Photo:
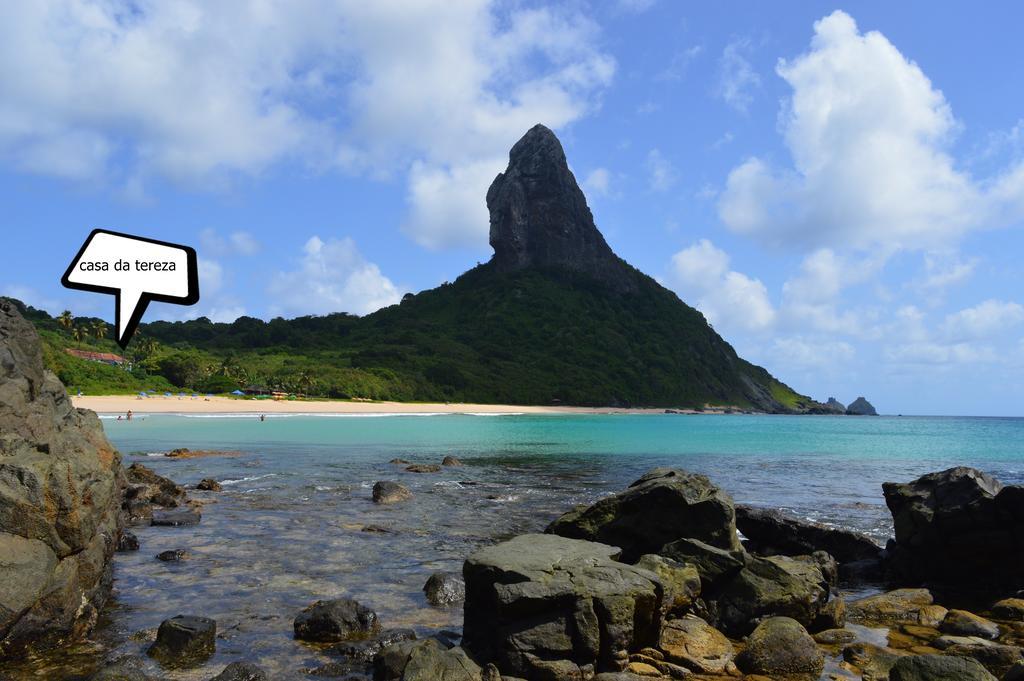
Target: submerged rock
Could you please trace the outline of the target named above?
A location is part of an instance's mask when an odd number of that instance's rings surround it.
[[[156,641],[147,651],[150,656],[169,666],[192,666],[202,663],[215,652],[216,624],[214,620],[204,617],[179,615],[161,623],[157,633]]]
[[[317,601],[303,610],[294,620],[294,635],[296,639],[314,642],[330,642],[364,638],[374,635],[380,631],[380,623],[376,614],[353,599],[343,598],[325,601]]]
[[[254,663],[241,661],[237,661],[229,664],[217,675],[209,681],[269,681],[269,677],[263,669]]]
[[[825,657],[813,639],[799,622],[787,617],[771,617],[761,622],[748,637],[746,648],[736,657],[736,667],[748,674],[799,674],[820,675],[824,667]]]
[[[603,499],[588,507],[568,512],[551,524],[545,531],[562,536],[608,544],[622,548],[622,560],[632,562],[649,553],[659,553],[665,545],[683,538],[695,539],[724,550],[740,550],[740,546],[736,531],[734,506],[730,496],[711,482],[706,476],[668,468],[658,468],[648,472],[622,492]]]
[[[61,382],[43,366],[40,339],[31,324],[22,318],[12,301],[0,301],[0,602],[0,659],[31,651],[57,647],[85,636],[95,624],[98,613],[109,595],[111,558],[121,529],[120,505],[124,480],[119,455],[106,438],[96,413],[73,407]]]
[[[466,598],[464,609],[464,646],[481,662],[493,662],[507,675],[538,679],[572,671],[591,665],[599,671],[621,669],[613,664],[631,651],[658,645],[664,589],[656,574],[613,560],[620,551],[612,546],[551,535],[527,534],[477,551],[465,562]]]
[[[414,473],[435,473],[440,471],[441,467],[435,464],[414,464],[406,466],[405,470]]]
[[[461,576],[450,573],[436,572],[429,577],[423,588],[427,600],[432,606],[445,607],[463,602],[465,598],[466,586]]]
[[[984,667],[974,660],[943,655],[923,655],[904,657],[895,662],[889,673],[889,681],[996,681],[995,677],[990,674]]]
[[[201,512],[196,508],[179,508],[177,509],[160,509],[154,510],[151,522],[152,526],[167,526],[172,527],[197,525],[201,520]]]
[[[1019,532],[1024,523],[1024,487],[1003,485],[993,478],[975,469],[960,467],[925,475],[910,483],[884,483],[883,488],[886,503],[893,515],[895,536],[890,552],[890,568],[906,582],[926,582],[945,585],[955,590],[984,592],[1004,596],[1024,587],[1024,533]]]
[[[212,491],[219,492],[223,489],[221,484],[212,478],[204,478],[196,485],[196,489],[206,491]]]
[[[374,484],[372,491],[372,498],[374,502],[382,504],[389,504],[411,499],[413,495],[411,491],[405,486],[399,483],[391,481],[379,481]]]
[[[141,658],[125,655],[110,663],[106,664],[91,677],[89,681],[156,681],[145,672],[145,664]]]

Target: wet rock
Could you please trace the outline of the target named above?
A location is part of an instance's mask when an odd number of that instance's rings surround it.
[[[334,653],[341,655],[349,660],[365,665],[371,665],[374,659],[384,648],[398,643],[417,640],[417,636],[412,629],[388,629],[369,640],[340,643],[332,649]]]
[[[196,489],[206,491],[211,491],[218,492],[223,490],[222,485],[214,479],[210,478],[204,478],[196,485]]]
[[[816,633],[813,637],[816,642],[823,645],[839,645],[853,642],[856,638],[856,634],[852,631],[842,628],[829,629]]]
[[[949,610],[939,626],[941,632],[958,636],[978,637],[991,640],[998,639],[1000,631],[998,625],[984,618],[967,611],[954,609]]]
[[[380,631],[380,624],[376,613],[352,599],[342,598],[325,601],[317,601],[303,610],[294,620],[294,635],[296,639],[314,642],[330,642],[371,637]]]
[[[890,670],[900,658],[905,656],[909,653],[890,649],[864,642],[857,642],[845,647],[842,654],[844,660],[861,671],[864,679],[875,679],[882,680],[887,679]]]
[[[613,664],[618,654],[658,645],[664,589],[656,574],[614,560],[620,550],[611,546],[550,535],[527,534],[477,551],[465,562],[463,572],[466,583],[466,600],[464,608],[464,646],[481,662],[494,662],[505,674],[540,679],[554,662],[565,668],[592,665],[599,671],[623,668]]]
[[[152,526],[166,526],[173,527],[198,525],[201,520],[201,513],[197,508],[187,507],[186,508],[168,509],[158,509],[154,510],[151,522]]]
[[[932,594],[926,589],[900,589],[852,601],[847,603],[847,618],[858,623],[889,625],[904,623],[918,624],[937,628],[947,613],[946,609],[934,604]]]
[[[145,662],[139,658],[134,656],[123,656],[110,663],[105,665],[91,677],[89,681],[156,681],[145,672]]]
[[[188,551],[184,549],[176,549],[172,550],[166,550],[156,555],[156,558],[161,561],[168,562],[177,562],[186,560],[190,558],[190,555]]]
[[[139,540],[135,534],[123,529],[118,538],[116,549],[119,552],[139,551]]]
[[[441,467],[435,464],[414,464],[406,466],[405,470],[414,473],[435,473],[440,471]]]
[[[179,615],[162,622],[158,630],[155,643],[147,650],[148,654],[167,666],[192,666],[202,663],[215,652],[216,624],[214,620],[204,617]]]
[[[846,609],[845,600],[840,596],[833,596],[830,600],[821,607],[818,614],[812,622],[809,628],[810,632],[818,632],[831,629],[832,630],[842,629],[846,623]]]
[[[693,605],[694,601],[700,596],[701,584],[700,575],[695,566],[654,554],[646,554],[637,561],[636,566],[642,569],[648,570],[658,575],[665,590],[664,602],[666,613],[686,614]]]
[[[120,509],[124,479],[119,455],[106,438],[98,417],[91,411],[74,408],[57,376],[44,368],[39,336],[10,300],[0,301],[0,590],[0,659],[36,650],[58,647],[83,637],[92,629],[109,594],[111,560],[122,524]]]
[[[447,607],[464,601],[465,597],[466,585],[461,576],[450,573],[436,572],[429,577],[423,588],[427,601],[432,605],[440,607]]]
[[[828,586],[817,563],[809,557],[800,558],[774,556],[764,558],[750,557],[745,567],[723,586],[717,597],[718,610],[717,625],[728,634],[741,635],[748,633],[761,618],[773,616],[791,617],[803,626],[811,626],[827,602],[829,591]]]
[[[414,641],[395,644],[387,647],[374,660],[374,681],[480,681],[482,669],[459,647],[447,649],[434,639],[426,639],[422,641]]]
[[[958,643],[947,648],[943,651],[944,655],[973,659],[979,663],[992,674],[999,678],[1022,659],[1022,649],[1017,646],[999,644],[986,641],[975,643]]]
[[[448,455],[443,458],[441,466],[458,467],[464,465],[462,461],[454,456]]]
[[[1024,622],[1024,599],[1018,598],[1007,598],[999,601],[992,606],[991,611],[991,615],[998,619],[1016,622]]]
[[[823,671],[825,658],[813,639],[799,622],[787,617],[771,617],[761,622],[748,637],[746,648],[736,657],[736,666],[747,674],[802,674],[819,675]]]
[[[263,669],[254,663],[241,661],[231,662],[221,672],[209,681],[269,681],[269,677]]]
[[[406,459],[400,458],[394,458],[388,462],[397,465],[406,465],[412,463]]]
[[[880,559],[881,548],[868,537],[858,533],[800,519],[777,510],[740,505],[736,507],[736,525],[747,541],[745,545],[748,551],[763,555],[808,555],[820,550],[827,552],[840,563]]]
[[[723,674],[736,653],[732,644],[725,636],[702,619],[692,615],[677,619],[668,620],[662,628],[659,649],[668,661],[675,663],[695,672],[707,674]]]
[[[372,492],[372,497],[374,502],[382,504],[389,504],[407,500],[412,498],[412,493],[407,487],[399,483],[390,481],[380,481],[374,484]]]
[[[908,484],[884,483],[883,488],[886,502],[893,516],[895,533],[889,564],[898,577],[905,581],[941,584],[960,590],[972,590],[1000,596],[1024,587],[1024,572],[1018,568],[1024,561],[1024,535],[1018,530],[1024,523],[1024,487],[1003,485],[993,478],[975,469],[959,467],[923,476]]]
[[[389,534],[394,533],[393,529],[383,526],[379,525],[371,524],[362,527],[360,531],[366,533]]]
[[[922,655],[901,658],[893,666],[889,675],[890,681],[997,681],[982,665],[973,660],[942,655]]]
[[[186,492],[184,488],[171,480],[156,473],[151,469],[137,462],[130,465],[126,470],[126,476],[130,486],[126,490],[126,499],[148,502],[165,507],[175,507],[185,502],[186,498]]]
[[[610,544],[622,548],[622,561],[633,562],[648,553],[660,553],[665,545],[683,538],[695,539],[720,549],[739,550],[740,546],[736,532],[734,506],[730,496],[711,482],[706,476],[668,468],[657,468],[645,474],[622,492],[603,499],[588,507],[568,512],[549,526],[546,532],[566,537]]]

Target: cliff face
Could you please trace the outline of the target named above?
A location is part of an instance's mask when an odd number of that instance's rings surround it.
[[[39,337],[10,302],[0,302],[0,659],[32,649],[55,647],[86,634],[94,624],[110,589],[110,561],[118,535],[122,477],[120,457],[107,440],[95,412],[74,409],[61,382],[43,367]]]
[[[531,267],[543,269],[556,268],[586,274],[621,291],[635,291],[637,272],[614,254],[597,228],[583,193],[569,168],[560,142],[550,129],[538,123],[511,148],[508,169],[496,177],[488,191],[486,199],[490,215],[490,243],[494,250],[493,265],[498,271],[507,272]]]

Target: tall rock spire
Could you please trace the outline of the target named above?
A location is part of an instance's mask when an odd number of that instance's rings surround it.
[[[490,243],[494,250],[493,265],[501,271],[512,271],[531,267],[566,269],[586,274],[624,290],[635,289],[633,270],[614,254],[595,225],[584,195],[569,168],[560,142],[550,129],[538,123],[511,148],[508,168],[496,177],[487,192],[487,204],[490,214]]]

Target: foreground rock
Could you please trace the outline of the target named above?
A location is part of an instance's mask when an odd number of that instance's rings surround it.
[[[958,590],[988,592],[998,596],[1006,596],[1024,587],[1024,534],[1019,530],[1024,524],[1024,487],[1003,485],[986,474],[970,468],[960,467],[925,475],[908,484],[884,483],[883,488],[885,499],[894,519],[895,539],[891,547],[891,568],[903,581],[942,584]]]
[[[438,572],[431,575],[428,579],[423,588],[427,601],[432,605],[440,607],[447,607],[464,601],[466,588],[465,583],[461,576],[449,573]]]
[[[855,532],[833,528],[817,523],[802,520],[773,509],[765,509],[741,505],[736,507],[736,526],[747,540],[746,548],[755,553],[766,555],[778,554],[793,555],[802,555],[824,550],[841,563],[880,559],[881,548],[868,537]]]
[[[216,624],[214,620],[203,617],[178,615],[161,623],[154,644],[147,650],[148,654],[167,666],[192,666],[202,663],[215,652]]]
[[[374,502],[382,504],[389,504],[407,500],[412,498],[412,492],[406,487],[399,483],[391,481],[379,481],[373,485],[372,494],[372,498]]]
[[[659,649],[667,660],[695,672],[707,674],[724,674],[735,655],[733,644],[725,636],[702,619],[693,615],[667,621],[662,629]]]
[[[899,589],[881,594],[852,601],[847,604],[847,615],[852,621],[862,624],[889,626],[899,624],[912,624],[938,628],[948,612],[947,609],[934,603],[932,594],[927,589]]]
[[[736,658],[736,666],[745,673],[770,675],[787,674],[806,674],[815,676],[820,675],[824,667],[825,656],[807,632],[796,620],[784,617],[772,617],[761,622],[748,638],[746,647]]]
[[[63,645],[90,632],[109,593],[111,559],[120,531],[120,506],[123,474],[118,454],[106,438],[94,412],[74,408],[57,376],[44,369],[39,339],[31,324],[23,319],[12,303],[0,300],[0,526],[0,658]]]
[[[600,671],[619,671],[629,652],[659,645],[663,587],[656,574],[613,560],[620,551],[612,546],[549,535],[529,534],[478,551],[465,562],[466,600],[464,608],[464,645],[479,663],[494,662],[503,674],[527,678],[577,678],[582,668]]]
[[[141,658],[134,656],[124,656],[106,664],[90,678],[90,681],[155,681],[145,671],[145,663]]]
[[[269,681],[269,677],[263,669],[257,665],[249,662],[239,661],[228,664],[221,672],[209,681]]]
[[[942,655],[921,655],[904,657],[897,661],[890,670],[889,677],[890,681],[996,681],[996,677],[992,676],[985,668],[974,660]]]
[[[380,624],[376,613],[352,599],[344,598],[325,601],[318,601],[304,609],[294,620],[294,634],[296,639],[314,642],[330,642],[364,638],[374,635],[380,631]]]
[[[732,498],[705,476],[667,468],[657,468],[647,473],[624,491],[601,500],[591,506],[566,513],[547,528],[547,532],[566,537],[608,544],[622,548],[622,561],[633,562],[645,554],[657,553],[667,544],[682,538],[692,538],[721,549],[737,550],[741,548],[736,534],[735,513]]]
[[[374,660],[374,681],[481,681],[481,668],[459,647],[447,649],[434,639],[399,643],[385,648]]]

